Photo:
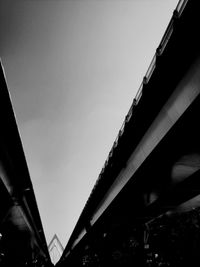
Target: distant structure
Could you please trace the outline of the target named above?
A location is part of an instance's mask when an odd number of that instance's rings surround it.
[[[51,258],[52,263],[55,265],[59,260],[64,250],[64,249],[59,239],[56,234],[55,234],[50,242],[48,246],[49,253]]]
[[[200,249],[200,131],[199,123],[200,111],[200,39],[197,32],[200,27],[199,6],[199,1],[185,0],[180,0],[177,6],[145,76],[131,106],[94,187],[72,233],[57,267],[105,267],[109,266],[122,267],[129,267],[133,266],[142,267],[167,267],[200,266],[200,261],[199,253]]]

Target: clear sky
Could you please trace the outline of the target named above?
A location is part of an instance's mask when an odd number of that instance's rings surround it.
[[[4,66],[26,158],[48,244],[55,233],[56,233],[64,247],[69,238],[99,174],[135,95],[178,2],[178,0],[9,0],[0,0],[0,56]]]

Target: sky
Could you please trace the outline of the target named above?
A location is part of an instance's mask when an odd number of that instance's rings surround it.
[[[95,183],[111,148],[156,50],[178,2],[177,0],[0,0],[0,55],[4,68],[21,138],[47,242],[48,244],[56,233],[64,247],[65,247]]]

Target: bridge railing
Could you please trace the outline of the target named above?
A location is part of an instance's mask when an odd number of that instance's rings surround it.
[[[169,41],[174,29],[174,21],[180,17],[188,1],[189,0],[180,0],[177,5],[169,24],[159,45],[153,58],[149,66],[141,84],[136,94],[132,104],[124,120],[117,136],[114,142],[110,152],[106,160],[102,169],[103,171],[108,163],[109,159],[112,155],[114,150],[118,143],[119,138],[123,135],[125,124],[129,121],[133,114],[134,106],[136,106],[139,102],[141,98],[142,97],[144,84],[148,83],[156,67],[156,65],[157,57],[162,55]]]
[[[148,84],[154,71],[156,67],[157,58],[162,55],[171,37],[174,30],[174,23],[176,19],[180,18],[181,15],[188,1],[189,0],[180,0],[177,5],[175,10],[166,30],[156,51],[144,77],[142,83],[141,83],[130,108],[124,120],[117,136],[107,157],[97,180],[85,207],[87,206],[87,204],[90,200],[103,174],[105,169],[108,164],[110,158],[112,157],[114,149],[117,147],[119,139],[123,135],[126,123],[128,123],[133,115],[134,111],[134,107],[137,106],[142,96],[143,92],[144,85]]]

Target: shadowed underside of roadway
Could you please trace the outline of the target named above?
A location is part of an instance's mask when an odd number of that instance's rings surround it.
[[[6,267],[11,266],[21,267],[26,266],[42,266],[46,267],[51,265],[49,254],[39,213],[32,184],[29,174],[22,146],[10,97],[8,90],[2,65],[0,63],[0,108],[1,120],[0,143],[0,266]]]
[[[132,105],[94,188],[76,225],[62,256],[57,266],[181,266],[196,266],[200,264],[199,250],[200,246],[200,141],[200,128],[198,124],[200,109],[200,41],[197,33],[200,23],[198,5],[197,1],[180,1],[176,9],[158,48],[137,95]]]

